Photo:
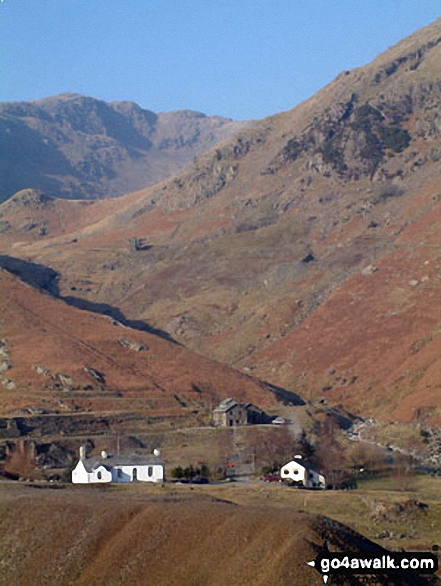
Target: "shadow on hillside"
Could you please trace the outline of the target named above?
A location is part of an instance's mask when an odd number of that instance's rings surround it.
[[[43,265],[4,255],[0,255],[0,267],[18,277],[24,282],[65,302],[69,305],[80,309],[108,316],[126,326],[138,330],[143,331],[161,338],[178,345],[179,343],[175,340],[166,332],[160,329],[155,328],[142,320],[131,320],[126,318],[119,308],[103,303],[97,303],[80,298],[71,296],[61,296],[59,292],[59,284],[58,286],[59,275],[56,271]]]
[[[131,320],[126,318],[119,308],[103,303],[97,303],[81,298],[70,296],[58,297],[71,306],[110,317],[113,319],[130,328],[146,332],[164,339],[172,343],[180,345],[177,341],[172,338],[168,333],[163,330],[155,328],[142,320]]]
[[[34,287],[47,292],[54,296],[59,297],[59,291],[58,282],[59,276],[56,271],[43,265],[4,255],[0,255],[0,267],[18,277],[24,282]]]
[[[276,385],[263,381],[263,384],[273,392],[276,396],[278,400],[284,403],[297,406],[301,406],[306,404],[304,400],[297,394],[291,391],[285,389]]]
[[[319,538],[319,544],[307,538],[307,541],[319,557],[326,558],[330,555],[330,545],[333,552],[345,552],[345,555],[352,555],[358,558],[364,558],[375,557],[379,559],[390,553],[397,553],[383,547],[347,526],[339,522],[318,514],[315,519],[311,519],[311,527]],[[349,584],[354,586],[366,584],[386,584],[392,586],[435,586],[440,583],[436,575],[420,575],[410,569],[394,573],[386,570],[383,574],[380,569],[370,574],[336,574],[332,575],[332,584]],[[373,577],[373,581],[365,579]],[[401,553],[405,553],[402,548]]]

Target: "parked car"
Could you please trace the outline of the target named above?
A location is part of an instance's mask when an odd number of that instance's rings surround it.
[[[264,482],[282,482],[282,480],[279,476],[275,475],[266,475],[261,478]]]

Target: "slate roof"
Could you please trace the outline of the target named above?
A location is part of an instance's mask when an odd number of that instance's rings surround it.
[[[231,398],[227,398],[222,401],[213,411],[216,412],[226,412],[230,410],[232,408],[238,405],[237,401]]]
[[[240,403],[235,400],[231,398],[227,398],[222,401],[219,406],[214,409],[213,412],[228,412],[232,408],[237,406],[241,407],[247,411],[254,411],[258,412],[263,413],[262,410],[251,403]]]
[[[310,463],[303,459],[295,458],[294,458],[288,463],[294,462],[297,464],[298,464],[305,468],[306,470],[311,471],[318,473],[315,469]]]
[[[247,411],[251,411],[263,414],[264,412],[257,406],[251,403],[241,403],[242,407]]]
[[[108,470],[114,467],[123,466],[139,466],[160,465],[164,465],[164,461],[160,458],[153,455],[142,456],[138,454],[133,455],[111,456],[104,458],[100,456],[94,456],[83,460],[83,464],[88,472],[91,472],[100,466],[104,466]]]

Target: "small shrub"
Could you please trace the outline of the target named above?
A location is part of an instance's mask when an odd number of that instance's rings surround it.
[[[351,126],[354,130],[358,130],[370,131],[373,124],[382,122],[384,119],[384,117],[379,110],[370,105],[371,104],[366,103],[355,111],[355,119]]]
[[[177,480],[183,480],[189,482],[196,479],[209,479],[211,475],[209,467],[205,463],[201,463],[199,467],[194,467],[192,464],[184,468],[179,466],[171,470],[171,477]]]
[[[380,127],[380,135],[383,148],[390,149],[397,153],[399,153],[406,149],[410,145],[411,137],[408,131],[400,128],[396,126],[389,126],[387,127]]]
[[[331,166],[339,172],[343,172],[347,169],[347,165],[345,163],[343,152],[338,148],[337,143],[335,138],[328,138],[319,150],[322,155],[324,162],[333,165]]]
[[[381,142],[377,136],[369,129],[365,131],[365,143],[363,147],[360,152],[362,158],[370,162],[370,168],[372,172],[376,169],[380,162],[382,161],[384,153]]]
[[[175,467],[177,468],[172,469],[171,474],[172,478],[179,480],[184,477],[184,471],[182,467],[181,466]]]
[[[72,472],[73,470],[76,466],[76,462],[72,459],[66,466],[62,472],[60,476],[60,481],[68,483],[72,482]]]
[[[392,198],[404,196],[405,191],[397,185],[393,184],[389,184],[382,187],[373,203],[380,203]]]
[[[291,160],[295,160],[299,155],[301,151],[301,145],[299,141],[297,139],[293,138],[288,141],[283,149],[283,154],[288,158]]]
[[[261,470],[260,468],[259,476],[263,476],[270,475],[274,473],[274,467],[272,466],[262,466]]]

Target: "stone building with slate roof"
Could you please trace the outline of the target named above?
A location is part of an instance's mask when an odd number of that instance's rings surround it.
[[[233,427],[243,425],[266,423],[270,423],[272,419],[260,409],[256,406],[250,403],[239,403],[231,398],[227,398],[220,403],[213,411],[213,422],[215,426],[224,427]]]

